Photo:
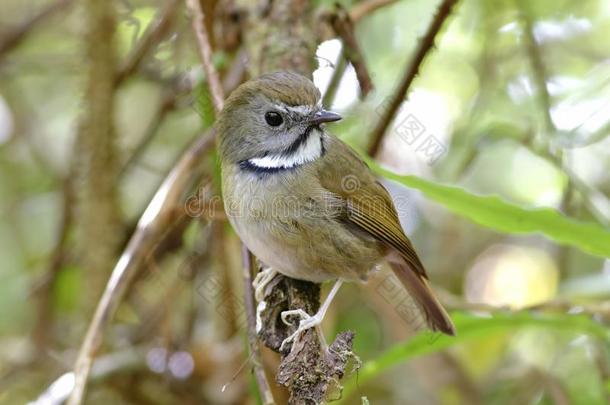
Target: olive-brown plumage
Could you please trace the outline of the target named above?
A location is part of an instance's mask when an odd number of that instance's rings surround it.
[[[423,311],[430,327],[448,334],[454,334],[454,328],[449,317],[428,288],[425,270],[411,243],[401,228],[394,205],[388,193],[365,164],[350,147],[324,130],[323,123],[340,119],[336,114],[323,111],[320,105],[320,94],[311,81],[295,73],[277,72],[247,82],[232,93],[219,117],[218,128],[225,208],[232,224],[244,243],[263,263],[290,277],[315,282],[331,280],[365,280],[369,272],[384,259],[388,260],[393,270]]]

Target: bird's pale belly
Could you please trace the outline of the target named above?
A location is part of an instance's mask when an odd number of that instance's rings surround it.
[[[378,247],[374,242],[361,239],[347,233],[337,234],[336,226],[331,226],[320,223],[314,230],[310,227],[305,231],[301,228],[292,232],[279,225],[272,220],[240,218],[233,218],[231,222],[241,239],[257,258],[266,265],[289,277],[318,283],[335,279],[352,280],[365,280],[368,274],[382,258]],[[269,227],[274,227],[272,232]]]

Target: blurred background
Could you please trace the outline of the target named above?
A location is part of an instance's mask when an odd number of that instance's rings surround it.
[[[393,172],[427,181],[422,187],[408,188],[398,182],[385,182],[395,198],[403,224],[426,265],[435,290],[455,319],[459,337],[450,339],[419,331],[397,282],[384,267],[366,284],[350,284],[340,291],[323,326],[329,338],[347,328],[356,332],[354,351],[362,362],[361,370],[344,376],[343,403],[400,404],[601,404],[610,403],[609,323],[610,319],[610,95],[610,2],[603,0],[461,0],[446,21],[377,152],[377,161]],[[214,114],[189,17],[183,2],[138,0],[82,1],[3,0],[0,6],[0,404],[22,404],[34,400],[72,366],[91,317],[112,270],[150,200],[184,149],[214,123]],[[193,189],[180,215],[150,252],[107,330],[91,376],[86,404],[258,404],[257,389],[248,367],[240,368],[247,356],[239,242],[218,205],[202,207],[201,190]],[[364,150],[438,5],[428,0],[341,1],[341,9],[350,11],[357,40],[375,89],[363,97],[353,65],[345,61],[341,40],[325,24],[324,16],[338,9],[330,0],[313,1],[318,69],[312,75],[327,104],[346,118],[328,129],[359,150]],[[201,1],[213,49],[213,59],[227,93],[256,72],[248,45],[262,30],[252,16],[264,14],[268,3],[243,0]],[[285,403],[287,394],[272,383],[279,359],[265,348],[262,356],[278,403]],[[459,186],[473,201],[448,192],[445,199],[430,195],[433,185]],[[213,184],[219,176],[213,151],[203,163]]]

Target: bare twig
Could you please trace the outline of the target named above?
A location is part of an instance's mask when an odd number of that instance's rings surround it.
[[[121,245],[122,213],[119,208],[117,159],[119,153],[114,119],[115,113],[115,95],[114,78],[116,70],[114,40],[116,25],[116,17],[113,3],[87,0],[83,3],[86,19],[86,80],[85,91],[82,98],[83,106],[78,123],[78,132],[72,151],[73,155],[72,168],[75,179],[75,222],[78,235],[76,239],[80,265],[86,270],[87,282],[90,291],[85,302],[86,312],[94,311],[98,296],[102,291],[108,272],[115,261]]]
[[[524,42],[529,59],[532,66],[533,79],[536,86],[540,105],[545,121],[546,129],[550,131],[555,131],[556,129],[550,113],[551,109],[551,99],[546,82],[547,75],[546,70],[541,53],[534,36],[534,29],[532,20],[525,11],[521,12],[524,25],[523,33],[526,39]]]
[[[97,308],[79,352],[75,367],[75,384],[68,405],[77,405],[81,403],[92,362],[96,352],[101,345],[104,329],[112,317],[128,286],[149,252],[156,242],[158,237],[176,217],[176,206],[180,205],[184,194],[196,180],[202,176],[202,156],[214,146],[214,135],[213,131],[198,138],[177,163],[174,168],[169,174],[155,195],[142,216],[135,231],[124,252],[113,270],[105,290],[98,304]]]
[[[247,325],[249,346],[253,364],[253,369],[263,404],[266,405],[274,405],[274,401],[273,396],[262,365],[262,361],[256,329],[256,307],[252,283],[253,266],[254,260],[252,255],[248,250],[246,246],[242,244],[243,275],[244,283],[245,305],[247,320]]]
[[[552,101],[547,84],[547,69],[544,62],[542,51],[534,35],[534,23],[527,10],[524,2],[517,2],[521,9],[521,17],[523,24],[524,44],[531,66],[533,81],[537,90],[537,100],[544,119],[545,131],[551,135],[535,137],[536,132],[532,131],[530,136],[524,141],[525,145],[535,153],[549,160],[560,170],[566,174],[567,182],[560,204],[560,209],[568,215],[572,215],[577,204],[582,204],[601,224],[607,224],[609,219],[602,204],[605,199],[596,191],[578,177],[570,167],[564,150],[548,141],[556,140],[557,134],[557,129],[551,115]],[[561,274],[565,274],[567,270],[567,264],[571,250],[568,246],[563,246],[558,249],[557,254]],[[581,199],[573,198],[577,193],[581,195]]]
[[[235,297],[241,297],[242,293],[234,293],[235,286],[233,274],[239,277],[239,273],[235,273],[231,261],[229,250],[227,247],[229,243],[228,234],[225,223],[213,221],[210,228],[211,236],[211,244],[209,248],[212,252],[216,252],[211,257],[212,267],[216,277],[217,277],[219,294],[214,299],[217,305],[222,305],[222,314],[216,320],[214,327],[217,331],[217,335],[221,340],[229,339],[236,334],[243,328],[239,318],[243,314],[237,304]]]
[[[363,18],[371,14],[378,9],[383,7],[397,2],[397,0],[366,0],[357,4],[351,8],[349,13],[351,20],[355,23],[359,22]]]
[[[246,50],[243,48],[236,52],[236,54],[231,66],[229,68],[225,73],[223,79],[223,87],[226,94],[230,93],[234,89],[243,82],[246,72],[247,65],[248,61],[248,56]]]
[[[248,39],[246,41],[253,41],[257,51],[251,51],[250,55],[254,60],[250,68],[255,76],[266,73],[283,70],[292,71],[307,76],[311,76],[316,46],[316,39],[312,28],[314,23],[312,2],[308,0],[285,0],[269,2],[260,22],[266,28],[259,33],[260,37]]]
[[[245,302],[247,313],[249,342],[254,364],[254,370],[258,387],[264,404],[275,404],[263,369],[256,334],[256,319],[252,286],[252,257],[246,246],[242,244],[243,268],[244,276]],[[193,14],[193,28],[196,34],[201,58],[205,69],[209,87],[212,94],[213,103],[217,113],[222,110],[224,103],[224,96],[222,86],[211,60],[211,49],[208,36],[203,24],[204,16],[199,4],[196,0],[187,0],[187,3]],[[238,52],[237,63],[241,64],[243,55]]]
[[[315,51],[315,38],[310,27],[313,22],[312,2],[304,0],[270,2],[260,22],[265,28],[261,33],[260,42],[256,42],[250,54],[260,59],[254,64],[257,75],[279,70],[290,70],[311,77]],[[345,371],[347,361],[351,356],[353,333],[349,332],[340,333],[327,351],[321,349],[321,343],[316,332],[310,329],[304,333],[300,340],[281,352],[281,361],[276,379],[279,384],[287,387],[290,396],[288,404],[322,403],[326,399],[331,387],[336,387],[338,379],[342,377]],[[258,333],[259,338],[268,348],[280,353],[281,342],[296,330],[297,324],[287,325],[281,321],[281,312],[290,309],[300,309],[312,315],[319,309],[320,285],[277,275],[265,288],[263,299],[266,304],[260,315],[261,326]]]
[[[122,176],[130,168],[133,163],[137,161],[153,139],[162,123],[163,123],[167,115],[175,108],[179,90],[175,92],[164,96],[159,107],[148,126],[142,138],[122,166],[120,174]],[[187,91],[191,91],[190,87]]]
[[[242,244],[243,270],[245,297],[245,304],[247,313],[248,329],[248,333],[250,348],[253,358],[255,376],[264,405],[275,404],[273,397],[263,369],[256,333],[256,313],[252,285],[252,257],[246,246]],[[199,4],[196,0],[187,0],[187,3],[193,14],[193,28],[196,34],[201,58],[205,69],[209,87],[212,94],[213,103],[217,113],[222,110],[224,102],[224,97],[222,87],[217,74],[211,61],[211,48],[209,42],[208,36],[203,24],[204,16]],[[238,59],[237,63],[241,63],[242,55],[238,54]]]
[[[347,61],[343,50],[340,55],[329,84],[323,96],[323,105],[329,108],[331,108],[333,102],[341,81],[345,73],[347,66]]]
[[[111,353],[97,359],[92,365],[91,376],[91,380],[101,380],[112,376],[117,373],[135,369],[145,366],[145,348],[136,347],[127,349],[119,352]],[[58,378],[35,400],[27,405],[40,405],[61,404],[67,399],[74,384],[75,380],[74,372],[67,372]]]
[[[538,145],[534,145],[534,138],[536,134],[533,130],[525,140],[523,144],[535,153],[547,159],[566,174],[568,181],[559,207],[569,215],[572,208],[570,204],[576,191],[582,196],[582,202],[585,208],[602,224],[608,224],[609,219],[602,201],[606,200],[603,195],[580,179],[576,173],[570,168],[566,161],[563,149],[555,147],[548,142],[546,136],[539,139]],[[523,23],[524,45],[531,65],[533,81],[537,90],[537,95],[539,106],[544,118],[545,130],[555,136],[557,135],[557,129],[551,115],[552,101],[547,84],[547,70],[543,58],[542,50],[536,41],[534,34],[534,23],[521,2],[521,16]],[[566,253],[569,248],[561,247],[562,254]]]
[[[163,123],[168,114],[180,107],[179,98],[185,94],[191,92],[193,88],[193,83],[189,80],[178,80],[179,84],[171,87],[163,97],[157,111],[154,115],[139,143],[133,149],[133,151],[122,166],[120,174],[124,175],[131,166],[138,161],[141,156],[155,136],[158,130]],[[224,80],[222,85],[225,92],[229,93],[241,83],[244,77],[246,61],[245,50],[239,50]]]
[[[581,300],[573,301],[566,298],[556,298],[527,308],[531,311],[569,314],[574,313],[585,314],[603,323],[610,322],[610,302],[607,301],[586,303]],[[480,303],[469,302],[463,297],[437,286],[436,289],[443,304],[452,311],[461,311],[486,313],[518,311],[512,310],[507,306],[499,306]]]
[[[371,136],[372,140],[368,149],[369,156],[374,156],[378,153],[385,133],[393,120],[395,115],[398,111],[411,85],[419,70],[426,55],[434,45],[435,39],[445,21],[451,13],[453,7],[459,0],[444,0],[438,9],[426,33],[420,42],[415,54],[410,61],[399,86],[391,97],[391,101],[388,107],[383,113]]]
[[[143,35],[142,39],[137,43],[133,50],[119,70],[116,75],[115,81],[115,85],[119,85],[122,81],[134,73],[152,48],[157,45],[167,34],[176,14],[180,0],[168,0],[162,9]]]
[[[222,110],[224,102],[224,92],[217,72],[212,63],[212,50],[207,32],[204,27],[204,15],[198,0],[186,0],[187,6],[190,10],[192,14],[192,25],[198,44],[198,48],[210,90],[212,94],[212,101],[217,113]]]
[[[71,4],[72,4],[73,0],[58,0],[45,8],[9,32],[2,33],[0,43],[0,59],[7,53],[19,45],[32,30],[41,22],[47,19],[47,18],[64,9]]]
[[[343,46],[343,50],[342,54],[350,61],[354,68],[361,90],[361,98],[365,98],[373,88],[373,84],[369,73],[365,63],[364,58],[355,36],[354,31],[354,25],[349,14],[341,5],[337,4],[335,8],[335,12],[329,15],[329,20],[334,30],[342,40]]]
[[[525,377],[526,380],[535,381],[539,382],[548,394],[553,404],[560,405],[568,405],[572,403],[570,396],[567,391],[566,387],[564,387],[561,380],[545,370],[534,367],[533,366],[529,374],[528,372],[530,378]]]

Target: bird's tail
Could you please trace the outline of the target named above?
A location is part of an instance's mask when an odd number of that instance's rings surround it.
[[[389,261],[391,267],[394,273],[412,296],[420,307],[424,314],[428,325],[432,330],[442,332],[448,335],[455,335],[455,328],[449,315],[436,298],[429,287],[426,279],[418,274],[410,268],[407,262],[401,257],[392,257]]]

